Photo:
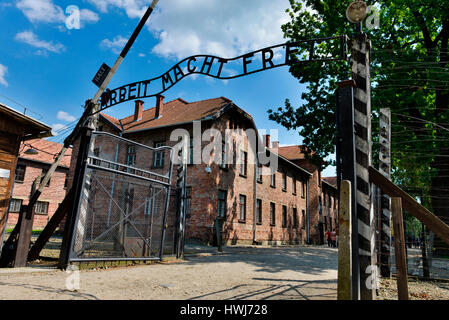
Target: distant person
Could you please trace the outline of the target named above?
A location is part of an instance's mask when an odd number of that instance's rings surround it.
[[[338,249],[339,243],[338,244],[339,240],[338,228],[336,231],[336,246]]]
[[[331,247],[332,246],[331,233],[329,229],[325,234],[328,245],[328,247]]]
[[[337,234],[334,228],[331,233],[331,239],[332,247],[336,248],[336,240]]]

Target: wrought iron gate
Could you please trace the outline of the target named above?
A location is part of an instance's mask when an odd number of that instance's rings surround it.
[[[175,212],[168,214],[172,172],[173,165],[172,158],[173,149],[167,146],[154,148],[104,132],[93,132],[88,154],[72,239],[70,244],[69,255],[69,262],[112,260],[146,260],[159,259],[164,255],[173,255],[175,246]]]

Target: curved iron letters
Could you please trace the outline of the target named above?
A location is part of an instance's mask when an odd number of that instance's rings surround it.
[[[166,72],[160,76],[146,80],[127,84],[112,90],[107,89],[102,95],[100,111],[120,103],[132,100],[152,97],[163,93],[185,77],[192,74],[200,74],[219,79],[231,79],[282,66],[305,62],[347,60],[347,36],[334,37],[305,40],[296,42],[289,42],[264,48],[233,58],[228,59],[210,55],[195,55],[181,60]]]

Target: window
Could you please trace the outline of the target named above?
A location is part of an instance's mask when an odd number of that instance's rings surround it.
[[[41,184],[43,180],[48,171],[48,169],[42,169],[41,177],[40,182]],[[50,186],[51,178],[50,178],[47,183],[45,187],[49,187]]]
[[[154,155],[153,167],[158,168],[164,167],[164,151],[156,151],[155,150]],[[155,142],[154,147],[157,148],[164,146],[164,142]]]
[[[128,146],[127,151],[127,165],[133,167],[136,165],[136,147],[134,146]],[[132,173],[136,173],[134,169],[127,168],[128,172]]]
[[[225,218],[226,214],[226,206],[227,192],[223,190],[219,190],[218,195],[218,205],[217,216],[220,218]]]
[[[239,221],[244,222],[246,219],[246,196],[244,195],[240,195],[239,198]]]
[[[245,176],[247,175],[247,152],[246,152],[242,150],[241,153],[241,158],[240,171],[240,175]]]
[[[262,201],[261,199],[257,199],[256,204],[256,223],[258,224],[262,224]]]
[[[304,180],[301,182],[301,197],[304,198],[305,196],[305,186],[306,184]]]
[[[187,187],[186,190],[186,202],[185,204],[186,208],[185,210],[186,218],[190,218],[191,216],[191,199],[192,189],[191,187]]]
[[[133,211],[134,193],[134,187],[130,186],[126,194],[126,205],[127,211],[125,211],[129,214]]]
[[[298,227],[298,221],[297,212],[297,208],[293,208],[293,227],[296,228]]]
[[[235,139],[233,139],[232,146],[232,163],[236,168],[237,162],[237,145]]]
[[[22,200],[20,199],[11,199],[10,205],[9,212],[15,213],[20,211],[22,204]]]
[[[136,147],[134,146],[128,146],[127,155],[127,165],[130,166],[135,166],[136,164]]]
[[[66,189],[68,186],[68,174],[65,175],[64,188]]]
[[[153,206],[152,202],[153,198],[151,196],[151,190],[150,192],[150,196],[145,198],[144,216],[148,217],[151,216],[153,210],[152,206]]]
[[[318,171],[318,186],[321,187],[321,171]]]
[[[262,183],[262,168],[263,168],[261,164],[258,164],[257,169],[257,182]]]
[[[18,164],[16,168],[15,175],[15,182],[18,183],[23,183],[24,181],[25,174],[26,170],[26,166],[24,165]]]
[[[333,197],[333,209],[336,209],[336,204],[337,200],[336,202],[337,198],[335,197]]]
[[[306,210],[302,210],[302,214],[301,212],[302,218],[302,229],[305,229],[306,224],[305,211]]]
[[[270,203],[270,225],[273,226],[275,225],[275,203],[271,202]]]
[[[226,143],[223,139],[222,143],[221,154],[221,160],[220,167],[223,168],[227,168],[226,154],[227,150],[226,145]]]
[[[100,147],[99,149],[98,147],[94,149],[94,153],[93,151],[95,157],[99,157],[100,153]],[[101,163],[101,161],[96,159],[93,159],[93,164],[96,165],[100,165]]]
[[[288,173],[284,172],[282,174],[282,190],[285,191],[287,190],[287,174]]]
[[[324,201],[323,205],[326,206],[326,194],[327,193],[323,192],[323,197]]]
[[[273,172],[271,176],[271,181],[270,185],[271,187],[275,187],[276,185],[276,179],[275,172]]]
[[[287,208],[284,204],[282,207],[282,227],[287,227]]]
[[[36,214],[48,214],[48,208],[49,202],[39,201],[37,201],[34,208]]]
[[[295,196],[296,194],[296,190],[297,192],[296,187],[296,178],[293,177],[292,182],[292,192]]]

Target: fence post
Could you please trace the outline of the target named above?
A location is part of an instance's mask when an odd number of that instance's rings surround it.
[[[60,251],[59,262],[58,264],[60,268],[65,269],[69,263],[69,256],[72,239],[80,202],[84,188],[83,182],[85,173],[86,164],[89,152],[89,148],[91,141],[93,129],[87,126],[82,128],[80,142],[78,151],[76,167],[73,180],[72,188],[74,193],[72,207],[68,210],[64,227],[63,238]]]
[[[425,226],[422,222],[422,229],[421,244],[423,271],[423,277],[428,279],[429,277],[430,279],[430,271],[428,258],[427,251],[427,231]]]
[[[391,271],[390,259],[391,237],[390,214],[390,197],[381,191],[380,198],[381,196],[379,217],[380,233],[380,243],[378,247],[379,253],[380,272],[383,277],[391,277]],[[379,161],[379,170],[385,177],[390,178],[391,158],[391,153],[390,149],[391,141],[391,113],[389,108],[380,108],[380,127],[379,140],[380,144]]]
[[[392,206],[391,208],[393,220],[394,234],[395,258],[396,262],[397,286],[398,290],[398,300],[408,300],[408,284],[407,265],[405,249],[405,242],[403,221],[402,206],[402,202],[401,198],[397,197],[391,198],[392,202]]]
[[[374,248],[375,246],[373,212],[368,169],[371,164],[372,155],[371,148],[371,109],[370,86],[370,60],[369,55],[371,43],[365,33],[359,33],[354,35],[351,43],[352,57],[352,76],[357,85],[354,89],[354,121],[356,153],[356,193],[353,195],[356,200],[356,207],[358,238],[358,251],[360,270],[360,300],[373,300],[375,295],[375,288],[366,286],[367,281],[371,278],[377,276],[373,267],[376,263]]]
[[[353,300],[360,300],[360,273],[358,249],[358,229],[355,197],[357,188],[356,171],[355,131],[354,126],[354,89],[356,85],[355,80],[346,80],[338,83],[336,116],[338,136],[337,143],[337,182],[338,188],[341,188],[341,181],[346,180],[350,181],[351,193],[351,242],[352,266],[351,273],[352,293],[351,295]]]
[[[343,180],[340,184],[339,216],[339,228],[338,263],[338,291],[337,295],[338,300],[352,300],[352,263],[351,240],[352,236],[351,227],[352,227],[351,222],[352,209],[351,183],[347,180]]]

